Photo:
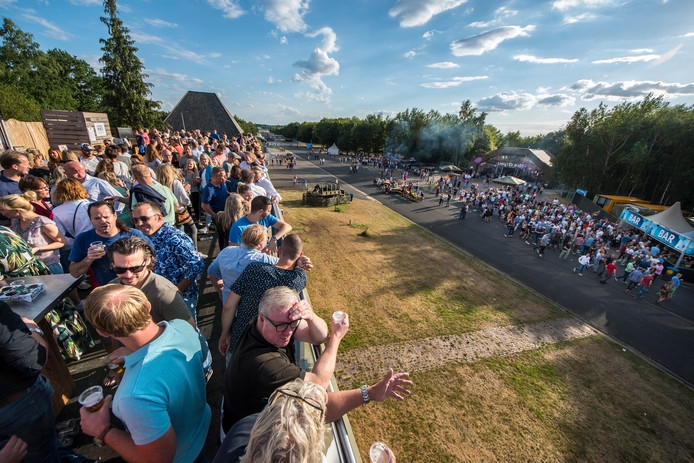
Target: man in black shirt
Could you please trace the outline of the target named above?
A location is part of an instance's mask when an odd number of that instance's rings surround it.
[[[259,304],[259,316],[245,329],[225,373],[223,430],[228,431],[234,423],[247,416],[261,411],[275,389],[297,378],[321,385],[327,390],[334,371],[337,352],[341,339],[346,335],[349,326],[348,315],[340,320],[332,319],[332,334],[329,338],[326,323],[313,312],[309,304],[304,300],[299,301],[296,291],[284,286],[279,286],[266,290]],[[393,373],[392,368],[382,380],[372,386],[365,385],[355,389],[329,393],[325,422],[336,421],[344,414],[372,400],[379,402],[391,397],[397,400],[404,400],[400,394],[409,395],[409,391],[405,388],[413,383],[407,379],[409,373]],[[315,344],[327,342],[325,349],[310,372],[302,371],[295,363],[294,340]]]
[[[28,453],[23,462],[59,462],[58,444],[53,416],[52,401],[53,390],[46,378],[39,373],[47,357],[47,344],[37,324],[14,313],[8,305],[0,301],[0,385],[0,447],[4,447],[14,435],[28,444]]]

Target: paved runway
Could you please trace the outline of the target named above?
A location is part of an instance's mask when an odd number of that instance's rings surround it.
[[[465,220],[458,220],[457,202],[451,200],[451,208],[440,207],[431,194],[421,203],[415,203],[398,196],[382,194],[373,184],[374,173],[361,167],[356,175],[350,175],[348,165],[327,158],[324,166],[319,166],[317,161],[306,161],[306,149],[284,145],[299,157],[294,173],[275,167],[270,170],[275,186],[290,187],[293,174],[306,179],[310,186],[318,182],[334,182],[336,176],[345,190],[359,198],[375,199],[440,237],[556,303],[575,316],[671,373],[692,387],[694,386],[694,291],[690,282],[682,285],[673,300],[658,306],[653,303],[660,280],[654,284],[654,288],[642,300],[636,300],[623,292],[626,286],[613,280],[602,286],[589,268],[582,277],[571,272],[578,256],[572,255],[569,262],[559,261],[557,251],[546,251],[544,258],[539,258],[532,248],[516,237],[510,239],[504,238],[504,224],[495,217],[491,223],[483,222],[477,213],[469,212]]]

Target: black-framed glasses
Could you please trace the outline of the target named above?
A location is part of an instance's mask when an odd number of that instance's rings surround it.
[[[131,267],[117,267],[112,265],[111,268],[116,274],[123,274],[129,271],[132,273],[138,273],[143,271],[147,264],[147,260],[141,264],[142,265]]]
[[[281,394],[298,399],[303,402],[320,412],[320,420],[322,423],[325,411],[323,406],[319,402],[314,399],[307,397],[303,397],[296,392],[290,389],[284,388],[276,389],[270,397],[268,402],[270,405],[274,403],[278,396],[278,394]]]
[[[271,325],[275,327],[277,333],[286,331],[289,328],[296,329],[302,320],[303,319],[298,319],[288,323],[276,323],[266,316],[264,314],[263,316],[266,320],[270,322]]]
[[[133,223],[143,222],[144,223],[148,223],[149,221],[152,217],[155,217],[159,214],[154,214],[151,216],[144,216],[136,217],[132,216],[131,219]]]

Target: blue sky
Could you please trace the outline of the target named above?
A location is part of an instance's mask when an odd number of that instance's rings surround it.
[[[255,123],[282,124],[294,121],[317,121],[324,117],[361,117],[376,113],[393,115],[410,107],[456,114],[462,101],[469,99],[502,133],[519,130],[524,136],[560,129],[578,108],[640,100],[651,91],[674,104],[694,105],[694,0],[307,0],[130,0],[117,3],[119,11],[139,49],[138,54],[154,87],[152,96],[169,111],[188,90],[217,92],[232,113]],[[101,0],[0,0],[0,13],[34,36],[43,49],[60,48],[89,62],[98,72],[101,53],[99,39],[106,36],[106,28],[98,19],[104,14]]]

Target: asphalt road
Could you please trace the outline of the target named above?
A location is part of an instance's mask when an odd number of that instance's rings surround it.
[[[568,262],[558,261],[558,252],[548,250],[542,259],[517,236],[511,239],[504,238],[504,224],[495,216],[491,223],[482,221],[478,213],[469,212],[465,220],[458,220],[458,201],[451,201],[450,208],[440,207],[431,193],[422,203],[415,203],[395,195],[385,195],[373,185],[374,172],[361,167],[356,175],[350,174],[348,166],[325,156],[327,162],[321,167],[317,161],[306,161],[306,150],[296,145],[280,144],[299,156],[295,172],[275,168],[270,171],[275,185],[291,181],[293,175],[306,179],[309,186],[319,182],[335,182],[336,176],[345,190],[359,198],[374,199],[545,297],[634,352],[639,354],[694,388],[694,291],[690,283],[683,284],[678,290],[673,300],[664,302],[659,306],[653,303],[661,281],[654,282],[654,288],[643,299],[637,300],[624,293],[625,285],[613,280],[602,286],[591,269],[585,270],[583,278],[572,272],[578,256],[572,254]],[[623,267],[618,266],[619,275]]]

